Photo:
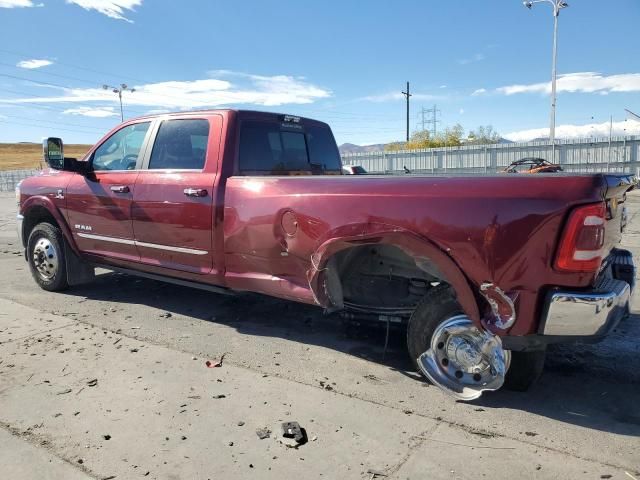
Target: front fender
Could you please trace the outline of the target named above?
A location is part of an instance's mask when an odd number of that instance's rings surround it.
[[[369,223],[341,227],[333,231],[330,235],[316,250],[311,257],[312,266],[307,272],[307,277],[311,288],[318,303],[327,308],[332,306],[324,285],[328,261],[338,252],[355,246],[371,244],[386,244],[396,246],[414,259],[419,268],[421,261],[429,261],[437,267],[438,271],[455,292],[457,299],[467,316],[480,328],[481,324],[478,305],[467,278],[451,257],[430,241],[408,230],[384,224],[374,224]]]
[[[28,226],[34,226],[29,220],[29,216],[35,213],[35,209],[43,208],[54,218],[60,229],[69,247],[79,256],[81,251],[79,251],[66,220],[60,210],[50,197],[39,195],[35,195],[27,198],[20,206],[20,214],[24,216],[23,229]],[[27,243],[29,232],[23,231],[23,241]]]

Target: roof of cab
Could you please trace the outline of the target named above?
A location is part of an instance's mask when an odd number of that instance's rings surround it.
[[[258,116],[265,115],[286,115],[299,118],[303,120],[321,123],[327,123],[318,120],[288,113],[263,111],[246,109],[224,108],[220,108],[216,109],[209,109],[193,110],[173,112],[159,113],[141,116],[129,119],[128,121],[131,121],[143,119],[147,119],[170,116],[199,115],[226,112],[235,112],[241,115]]]

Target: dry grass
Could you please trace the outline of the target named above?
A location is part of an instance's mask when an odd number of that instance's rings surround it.
[[[0,170],[32,169],[36,168],[40,168],[43,163],[42,158],[42,145],[26,143],[24,144],[4,144],[0,143]],[[64,144],[64,153],[65,157],[81,158],[91,147],[91,145]]]

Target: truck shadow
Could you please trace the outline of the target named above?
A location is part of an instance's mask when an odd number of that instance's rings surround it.
[[[161,309],[176,315],[182,315],[227,326],[244,335],[280,338],[295,342],[320,346],[380,364],[417,381],[425,382],[415,371],[406,351],[405,328],[394,326],[390,327],[387,348],[385,352],[386,324],[344,323],[337,315],[324,315],[319,308],[253,294],[226,296],[115,273],[100,274],[92,284],[72,288],[68,294],[96,300],[130,304],[139,304]],[[640,436],[640,319],[640,315],[634,314],[623,322],[615,333],[599,344],[591,345],[567,345],[550,347],[543,376],[531,390],[525,393],[505,391],[485,394],[471,405],[475,408],[520,410],[575,425],[630,436]]]
[[[594,344],[553,345],[548,348],[544,372],[537,384],[527,393],[501,391],[493,395],[485,395],[473,403],[480,406],[501,409],[517,409],[568,423],[627,436],[640,436],[640,314],[634,313],[622,321],[616,330],[601,342]]]

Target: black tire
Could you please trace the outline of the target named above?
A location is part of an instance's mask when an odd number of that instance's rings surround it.
[[[505,380],[504,387],[510,390],[523,392],[528,390],[539,378],[543,371],[546,353],[546,350],[538,350],[536,351],[522,352],[512,351],[511,356],[511,363],[506,375]]]
[[[412,362],[417,371],[420,372],[417,362],[418,357],[423,353],[430,348],[431,338],[436,328],[441,322],[458,314],[464,313],[457,301],[453,293],[448,285],[441,284],[429,290],[428,292],[417,305],[408,322],[407,331],[407,345],[409,354]]]
[[[59,228],[49,223],[43,222],[35,226],[31,231],[28,238],[27,247],[27,258],[32,276],[38,285],[43,289],[49,291],[60,291],[68,288],[65,253],[64,250],[64,239]],[[49,274],[45,275],[42,271],[38,270],[37,265],[45,261],[44,250],[38,255],[38,259],[35,258],[35,253],[36,247],[41,241],[45,244],[50,244],[49,252],[50,258],[56,260],[55,264],[56,268],[53,268],[54,263],[46,263],[53,267],[48,270]]]

